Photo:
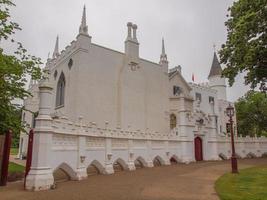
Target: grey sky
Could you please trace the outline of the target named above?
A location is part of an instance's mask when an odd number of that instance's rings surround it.
[[[192,72],[195,74],[195,82],[206,82],[212,60],[213,54],[213,44],[215,43],[218,51],[220,46],[226,39],[226,27],[223,25],[226,20],[227,8],[232,4],[233,0],[126,0],[77,0],[73,1],[67,0],[15,0],[17,5],[12,11],[12,17],[14,21],[18,22],[23,30],[16,33],[16,38],[23,43],[30,53],[42,58],[45,62],[49,51],[51,56],[54,46],[57,33],[60,39],[60,51],[73,40],[74,40],[77,34],[81,19],[83,5],[85,4],[87,9],[87,22],[90,34],[94,43],[124,52],[124,42],[127,30],[126,23],[132,21],[138,25],[137,36],[140,43],[140,56],[158,63],[161,49],[161,38],[165,37],[165,46],[170,66],[173,67],[179,64],[182,66],[182,73],[187,81],[191,81]],[[228,89],[228,99],[234,100],[243,95],[247,88],[243,86],[243,78],[239,77],[233,88]]]

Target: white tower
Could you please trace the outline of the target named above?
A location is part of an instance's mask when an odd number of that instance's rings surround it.
[[[216,53],[214,51],[214,55],[212,64],[208,78],[209,82],[210,88],[217,90],[218,98],[218,99],[227,100],[226,91],[226,83],[225,78],[221,77],[222,73],[222,69],[218,60]]]

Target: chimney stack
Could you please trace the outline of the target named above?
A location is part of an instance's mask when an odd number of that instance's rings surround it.
[[[125,52],[127,59],[129,63],[134,63],[138,64],[139,60],[139,44],[137,38],[136,29],[137,31],[137,25],[130,22],[128,22],[127,25],[128,30],[128,34],[125,43]],[[133,32],[133,36],[132,34]]]

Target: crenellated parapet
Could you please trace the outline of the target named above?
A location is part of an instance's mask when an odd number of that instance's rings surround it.
[[[76,52],[79,48],[79,46],[77,44],[77,40],[73,40],[70,44],[65,47],[65,49],[61,50],[61,52],[57,54],[57,56],[51,59],[50,58],[47,60],[45,68],[47,68],[51,70],[53,70],[57,65],[66,60],[66,58],[71,57],[72,54]]]
[[[213,94],[217,94],[217,91],[214,89],[210,88],[210,87],[209,83],[205,82],[201,83],[195,83],[189,82],[189,85],[192,87],[194,87],[201,90],[209,92]]]
[[[119,127],[115,129],[109,128],[108,123],[107,124],[106,122],[104,127],[98,126],[96,122],[82,123],[81,121],[77,122],[73,122],[64,117],[64,118],[53,119],[52,124],[52,128],[54,133],[58,134],[75,135],[89,136],[94,137],[117,138],[125,139],[152,140],[178,140],[179,136],[178,131],[174,131],[169,133],[160,133],[155,131],[155,132],[147,130],[148,131],[144,132],[140,130],[124,130]]]

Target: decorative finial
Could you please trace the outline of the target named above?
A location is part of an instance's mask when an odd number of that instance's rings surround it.
[[[84,34],[88,35],[88,27],[86,23],[86,7],[84,4],[82,18],[81,24],[79,28],[79,32],[80,34]]]
[[[165,54],[165,47],[164,42],[164,38],[162,36],[162,54]]]
[[[165,54],[165,49],[164,38],[162,38],[162,51],[160,57],[160,64],[168,63],[167,56],[166,52]]]
[[[52,57],[53,59],[59,56],[59,37],[57,34],[56,42],[54,50]]]

